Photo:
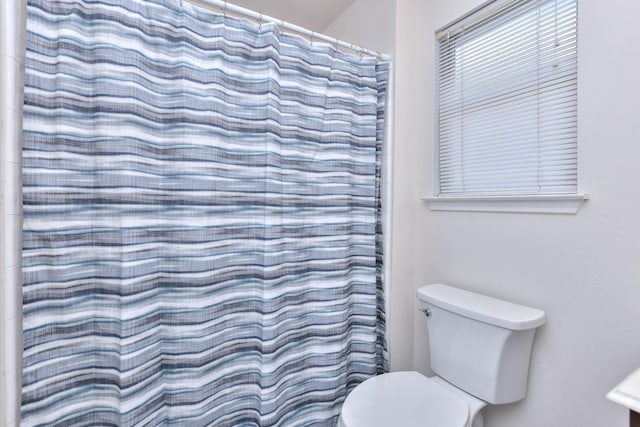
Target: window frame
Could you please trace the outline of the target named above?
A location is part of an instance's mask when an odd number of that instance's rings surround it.
[[[507,7],[517,2],[516,0],[490,0],[449,24],[436,31],[434,56],[435,60],[434,98],[435,102],[434,150],[433,197],[423,198],[432,210],[439,211],[496,212],[556,213],[563,214],[575,214],[583,202],[589,199],[589,195],[585,193],[580,193],[578,183],[574,192],[527,192],[509,191],[481,192],[441,193],[440,168],[440,116],[441,54],[438,34],[472,18],[478,20],[472,25],[482,25],[481,22],[489,20]],[[576,181],[578,170],[576,165]],[[576,29],[578,24],[576,15]]]

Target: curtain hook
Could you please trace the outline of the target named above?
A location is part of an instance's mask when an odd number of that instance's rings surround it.
[[[262,31],[263,17],[262,13],[260,13],[259,16],[259,31]]]
[[[224,1],[223,13],[223,17],[226,18],[227,4],[227,3],[228,2]]]
[[[313,45],[314,41],[314,34],[315,34],[312,30],[310,40],[311,45]]]

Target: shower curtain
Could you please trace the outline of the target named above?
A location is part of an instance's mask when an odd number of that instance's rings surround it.
[[[382,139],[388,64],[373,57],[348,54],[280,31],[275,24],[257,23],[216,13],[176,0],[29,0],[24,114],[23,179],[24,208],[23,259],[24,356],[21,425],[335,426],[343,399],[358,383],[387,369],[383,294],[380,184]]]

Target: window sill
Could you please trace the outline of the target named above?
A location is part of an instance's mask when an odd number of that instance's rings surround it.
[[[560,194],[558,195],[533,195],[511,196],[462,196],[428,197],[421,199],[427,202],[432,211],[491,212],[532,213],[576,214],[581,204],[589,198],[589,194]]]

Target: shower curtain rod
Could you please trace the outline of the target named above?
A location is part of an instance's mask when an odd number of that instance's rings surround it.
[[[364,54],[376,57],[381,60],[389,61],[391,58],[389,54],[375,51],[324,35],[285,21],[281,19],[276,18],[253,11],[222,0],[181,0],[181,3],[186,2],[208,9],[215,8],[223,12],[223,14],[229,13],[256,20],[258,22],[274,22],[283,30],[308,37],[312,43],[317,40],[325,42],[329,44],[349,50],[358,54]]]

